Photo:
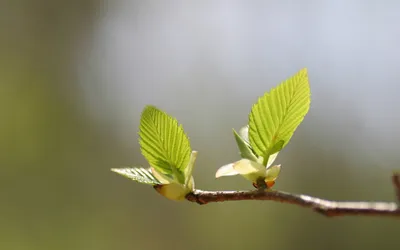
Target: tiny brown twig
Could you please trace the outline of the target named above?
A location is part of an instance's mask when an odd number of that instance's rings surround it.
[[[400,173],[394,173],[392,177],[392,181],[395,188],[395,192],[397,197],[398,202],[400,202]]]

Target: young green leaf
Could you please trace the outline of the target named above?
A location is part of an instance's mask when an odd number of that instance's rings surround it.
[[[241,157],[253,161],[257,161],[257,157],[254,154],[250,146],[245,140],[245,139],[238,134],[235,130],[233,130],[234,136],[238,146],[240,153]]]
[[[190,181],[194,167],[195,161],[196,161],[198,152],[196,151],[192,151],[190,157],[189,163],[184,172],[185,180],[185,185],[188,186]]]
[[[301,122],[309,109],[310,101],[310,90],[308,81],[307,70],[303,69],[293,76],[280,84],[269,93],[265,93],[264,96],[260,97],[255,105],[253,105],[249,118],[249,135],[250,145],[258,156],[263,156],[267,161],[272,149],[278,142],[283,141],[283,145],[278,144],[278,148],[284,148],[289,141],[297,127]],[[272,151],[277,151],[274,148]]]
[[[247,126],[244,126],[240,129],[238,135],[239,133],[239,136],[247,143],[245,144],[249,144],[250,145],[248,133],[249,127],[249,125],[245,125]]]
[[[114,168],[110,170],[114,172],[115,172],[125,177],[138,182],[141,183],[153,185],[158,185],[162,183],[156,179],[152,173],[150,169],[140,168]]]
[[[275,165],[273,166],[272,166],[266,170],[266,176],[265,180],[266,182],[271,181],[275,181],[278,177],[281,170],[281,165]]]
[[[183,173],[189,162],[191,151],[189,140],[182,127],[182,125],[178,125],[177,120],[153,106],[146,106],[142,114],[140,124],[140,130],[139,134],[140,138],[141,152],[153,168],[162,173],[177,177],[180,183],[184,183],[185,177]]]
[[[265,158],[264,157],[263,162],[267,164],[265,165],[268,167],[274,162],[278,154],[282,149],[285,141],[281,140],[279,141],[267,151],[267,158]]]
[[[191,191],[192,190],[187,187],[178,183],[170,183],[172,184],[162,185],[156,185],[155,188],[156,191],[165,197],[171,200],[179,201],[184,200],[187,194],[191,192]]]

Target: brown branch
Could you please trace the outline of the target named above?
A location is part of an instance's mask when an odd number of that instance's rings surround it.
[[[400,173],[394,173],[392,177],[392,181],[395,188],[396,195],[399,202],[400,202]]]
[[[244,200],[269,200],[298,205],[304,207],[313,209],[314,211],[329,217],[349,215],[363,215],[386,216],[391,216],[400,217],[400,206],[394,202],[370,202],[358,201],[354,202],[346,201],[332,201],[304,195],[293,194],[281,191],[275,191],[263,190],[246,191],[209,191],[195,190],[186,196],[187,200],[201,204],[207,204],[211,202],[239,201]],[[396,174],[393,177],[393,181],[400,201],[400,175]]]

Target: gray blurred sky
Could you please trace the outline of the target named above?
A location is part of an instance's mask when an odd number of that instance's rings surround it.
[[[190,133],[191,137],[201,136],[209,144],[217,134],[223,141],[231,136],[230,127],[238,128],[247,121],[247,114],[256,98],[303,67],[308,67],[312,94],[312,106],[306,121],[311,129],[302,128],[320,139],[314,144],[333,143],[343,150],[359,150],[364,154],[383,154],[389,149],[398,148],[399,106],[398,96],[400,73],[400,28],[399,1],[343,1],[124,1],[105,5],[105,15],[100,17],[91,49],[81,54],[82,62],[79,66],[82,73],[82,82],[91,112],[103,121],[110,122],[127,143],[136,143],[136,132],[141,110],[145,104],[154,104],[176,116]],[[395,157],[397,149],[390,156]]]

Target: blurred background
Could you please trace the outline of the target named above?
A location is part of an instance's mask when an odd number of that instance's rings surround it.
[[[302,208],[285,204],[257,201],[224,203],[201,206],[187,202],[172,202],[159,195],[149,186],[141,185],[110,172],[110,168],[125,166],[147,166],[140,152],[137,133],[141,111],[146,104],[153,104],[179,119],[191,139],[192,148],[200,152],[194,173],[197,188],[209,190],[252,189],[251,184],[240,177],[214,179],[216,169],[239,158],[232,131],[246,124],[251,105],[265,92],[304,67],[308,68],[312,99],[309,113],[277,160],[284,167],[275,189],[339,200],[395,200],[390,178],[392,171],[399,168],[400,86],[400,1],[305,1],[186,1],[182,0],[158,1],[103,1],[87,0],[53,1],[49,0],[25,1],[0,1],[0,249],[20,250],[31,249],[352,249],[399,249],[399,220],[387,218],[347,217],[329,219]]]

